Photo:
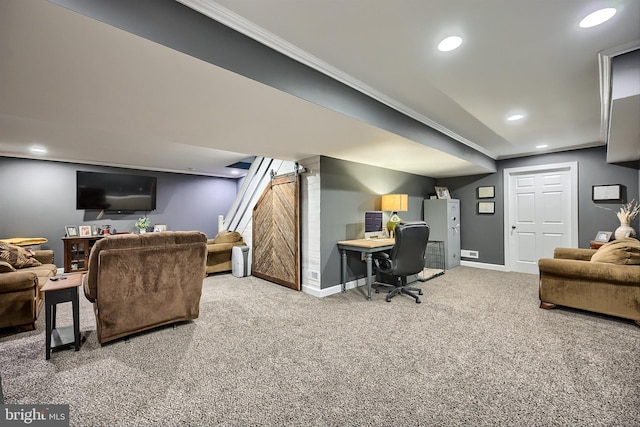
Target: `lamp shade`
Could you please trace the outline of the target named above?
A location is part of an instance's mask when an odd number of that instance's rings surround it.
[[[408,210],[408,194],[387,194],[381,196],[381,210],[386,211],[399,212]]]

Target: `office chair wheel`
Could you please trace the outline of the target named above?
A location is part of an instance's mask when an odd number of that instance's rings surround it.
[[[418,293],[419,295],[423,295],[423,291],[420,289]]]
[[[416,303],[419,304],[421,303],[421,300],[418,298],[416,298]]]

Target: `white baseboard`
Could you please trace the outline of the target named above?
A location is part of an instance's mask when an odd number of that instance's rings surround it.
[[[338,293],[342,292],[342,285],[338,284],[324,289],[319,289],[314,286],[304,285],[303,283],[302,288],[302,292],[321,298]],[[346,283],[346,290],[354,289],[354,288],[362,286],[366,286],[366,278],[363,278],[352,281]]]
[[[500,271],[504,271],[505,272],[510,271],[503,265],[492,264],[484,263],[469,261],[464,261],[464,260],[460,262],[460,266],[464,266],[484,269]]]

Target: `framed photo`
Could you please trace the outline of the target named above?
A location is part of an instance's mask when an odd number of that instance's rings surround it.
[[[167,229],[168,229],[166,224],[155,224],[153,230],[154,232],[158,232],[167,231]]]
[[[595,201],[622,200],[621,185],[617,184],[612,185],[596,185],[592,186],[592,200]]]
[[[434,188],[438,199],[450,199],[451,197],[449,191],[447,187],[443,187],[435,186]]]
[[[79,235],[82,237],[87,237],[92,235],[91,226],[79,226]]]
[[[78,230],[76,226],[65,226],[65,229],[67,237],[74,237],[78,236]]]
[[[612,234],[612,232],[606,231],[598,231],[594,241],[601,242],[609,242]]]
[[[495,196],[495,186],[481,186],[477,187],[477,197],[480,199],[490,198],[494,198]]]
[[[478,214],[494,214],[495,212],[495,202],[478,202],[477,209]]]

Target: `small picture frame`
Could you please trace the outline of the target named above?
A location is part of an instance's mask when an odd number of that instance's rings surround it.
[[[450,193],[448,188],[447,187],[435,186],[434,188],[438,199],[451,199]]]
[[[167,231],[168,228],[166,224],[155,224],[153,228],[153,231],[156,232],[160,232]]]
[[[79,235],[82,237],[88,237],[92,235],[91,226],[79,226]]]
[[[595,238],[594,237],[594,241],[599,242],[605,242],[603,243],[609,242],[612,234],[612,232],[606,231],[598,231]]]
[[[492,202],[478,202],[477,207],[477,213],[480,214],[494,214],[495,212],[495,202],[491,201]]]
[[[494,198],[495,196],[495,186],[480,186],[478,187],[477,188],[477,198],[479,199]]]
[[[77,237],[78,235],[78,230],[77,226],[65,226],[65,230],[67,238],[68,237]]]

